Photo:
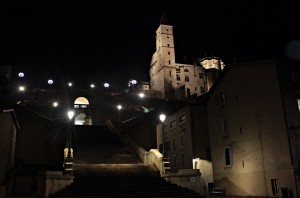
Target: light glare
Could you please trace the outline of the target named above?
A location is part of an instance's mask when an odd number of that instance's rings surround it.
[[[104,87],[107,88],[109,87],[109,83],[104,83]]]
[[[48,82],[48,84],[53,84],[54,81],[51,79],[49,79]]]
[[[122,108],[122,106],[121,105],[117,105],[117,107],[120,111]]]
[[[24,92],[25,91],[25,87],[23,86],[19,86],[19,91]]]
[[[159,117],[160,121],[163,123],[164,122],[166,118],[165,114],[161,114]]]
[[[71,121],[74,115],[74,111],[68,111],[68,117]]]
[[[20,78],[24,77],[24,73],[23,72],[19,72],[18,75]]]

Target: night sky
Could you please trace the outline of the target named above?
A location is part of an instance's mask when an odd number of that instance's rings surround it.
[[[155,32],[164,13],[174,28],[176,62],[182,62],[185,58],[190,59],[208,56],[220,56],[226,64],[236,61],[249,61],[287,57],[286,54],[287,50],[292,54],[288,58],[298,59],[300,32],[300,7],[295,2],[281,1],[269,1],[273,4],[260,1],[221,1],[211,0],[161,1],[110,1],[106,0],[92,1],[25,1],[21,4],[14,1],[0,1],[0,65],[10,65],[15,73],[19,71],[24,71],[27,78],[34,82],[44,81],[44,79],[52,78],[56,81],[65,82],[71,80],[76,84],[82,84],[92,82],[98,84],[107,81],[113,83],[125,83],[131,78],[139,80],[149,80],[149,67],[152,55],[155,51]]]

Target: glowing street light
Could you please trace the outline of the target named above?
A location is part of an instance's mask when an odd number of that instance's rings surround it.
[[[131,80],[131,84],[135,85],[136,83],[137,85],[137,81],[135,80]]]
[[[95,85],[93,84],[90,85],[91,88],[95,88]]]
[[[19,86],[19,90],[20,92],[24,92],[25,90],[25,86],[21,86],[23,85]]]
[[[51,79],[49,79],[48,82],[49,85],[51,85],[55,82]]]
[[[159,118],[162,123],[164,123],[165,119],[166,119],[166,115],[164,114],[160,114]]]
[[[18,75],[21,79],[22,78],[24,77],[24,73],[23,72],[19,72]]]
[[[117,105],[117,109],[120,110],[122,109],[122,105]]]
[[[53,102],[53,106],[56,107],[58,106],[58,102]]]
[[[72,81],[71,83],[70,81],[68,84],[69,87],[72,87],[73,85]]]
[[[145,97],[144,93],[140,93],[138,94],[140,98],[144,98]]]
[[[71,110],[69,111],[68,111],[67,115],[68,113],[68,117],[71,121],[74,115],[74,111]]]
[[[110,86],[109,83],[104,83],[104,87],[107,88]]]

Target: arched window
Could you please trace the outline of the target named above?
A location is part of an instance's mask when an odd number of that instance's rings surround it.
[[[189,72],[189,70],[188,69],[184,69],[184,72]]]
[[[189,82],[189,77],[187,76],[185,76],[185,82]]]
[[[177,81],[180,81],[180,77],[177,73],[176,77]]]

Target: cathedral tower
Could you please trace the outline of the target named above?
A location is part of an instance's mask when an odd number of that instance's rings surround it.
[[[174,44],[173,31],[173,27],[168,21],[164,15],[163,15],[161,19],[160,24],[156,32],[156,52],[153,54],[151,62],[150,71],[151,84],[150,85],[152,90],[160,92],[162,94],[162,98],[168,97],[168,94],[177,88],[176,85],[176,76],[175,55]]]

